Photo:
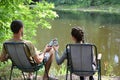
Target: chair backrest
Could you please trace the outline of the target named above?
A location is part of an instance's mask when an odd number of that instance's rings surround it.
[[[93,68],[93,62],[95,57],[97,57],[97,49],[94,45],[90,44],[68,44],[67,47],[67,53],[68,57],[69,61],[68,59],[69,63],[68,61],[69,65],[68,65],[70,68],[71,72],[77,75],[82,76],[89,76],[94,74],[95,72],[95,70]]]
[[[24,72],[34,72],[34,68],[31,64],[26,54],[25,47],[28,49],[27,47],[29,47],[23,42],[5,42],[4,45],[5,49],[7,52],[9,56],[12,61],[13,65],[15,66]]]

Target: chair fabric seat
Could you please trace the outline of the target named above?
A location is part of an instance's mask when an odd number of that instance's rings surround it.
[[[70,78],[73,78],[71,77],[72,73],[73,73],[79,76],[92,76],[96,73],[94,72],[98,72],[98,74],[98,78],[99,76],[98,80],[100,80],[101,76],[102,75],[99,75],[100,74],[101,74],[100,68],[101,68],[100,66],[102,65],[98,64],[97,55],[97,47],[95,45],[91,44],[69,44],[66,46],[67,58],[67,72],[66,74],[68,74],[68,69],[70,72]],[[66,80],[67,80],[67,75],[66,76]]]
[[[42,68],[43,68],[44,64],[42,61],[42,63],[35,65],[31,65],[33,66],[29,68],[27,67],[28,68],[16,66],[14,64],[14,67],[16,67],[24,72],[34,72]]]
[[[25,77],[24,72],[29,72],[27,73],[32,72],[36,72],[35,80],[37,79],[37,71],[41,68],[43,67],[44,63],[44,61],[40,64],[37,65],[33,58],[31,59],[34,61],[31,61],[35,63],[31,63],[31,62],[28,57],[26,53],[26,49],[27,49],[29,53],[30,51],[30,50],[28,46],[23,42],[16,42],[8,41],[10,42],[5,42],[4,45],[4,47],[10,58],[12,62],[11,70],[10,75],[10,79],[8,80],[11,80],[12,73],[14,68],[17,68],[22,71],[23,77],[24,75],[24,80],[26,80]]]

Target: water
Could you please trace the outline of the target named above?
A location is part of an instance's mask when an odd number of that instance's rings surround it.
[[[35,39],[36,39],[37,43],[36,45],[38,49],[42,50],[44,48],[45,44],[49,43],[50,40],[54,38],[58,38],[60,48],[59,50],[61,54],[64,50],[67,43],[72,43],[71,37],[70,34],[71,28],[75,26],[79,26],[84,30],[85,34],[85,42],[89,43],[93,43],[97,46],[98,50],[98,52],[102,53],[102,74],[105,75],[116,75],[120,76],[120,44],[120,15],[111,14],[99,13],[92,13],[74,12],[58,12],[59,16],[60,17],[50,22],[52,26],[52,28],[51,30],[45,29],[41,29],[40,26],[37,30],[37,35]],[[54,62],[54,67],[58,67]]]

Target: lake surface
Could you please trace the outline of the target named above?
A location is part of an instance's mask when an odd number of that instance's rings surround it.
[[[54,38],[58,38],[60,48],[59,51],[62,55],[62,53],[64,50],[67,43],[72,43],[71,36],[70,37],[71,28],[76,26],[80,26],[84,31],[85,35],[85,42],[90,43],[92,43],[96,45],[98,49],[98,52],[102,53],[102,74],[105,75],[118,75],[120,76],[120,40],[120,15],[113,14],[97,13],[88,13],[80,12],[76,11],[78,12],[57,12],[59,16],[60,17],[50,22],[52,26],[52,29],[48,30],[49,29],[41,29],[40,26],[37,30],[37,35],[35,38],[37,42],[36,47],[41,50],[44,48],[45,44],[49,43],[50,40]],[[58,68],[54,61],[53,66]]]

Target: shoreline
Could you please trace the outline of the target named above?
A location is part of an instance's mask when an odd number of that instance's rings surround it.
[[[70,6],[72,7],[66,6],[58,6],[54,8],[54,10],[61,11],[75,11],[88,12],[92,12],[105,13],[112,14],[116,14],[120,15],[120,6],[98,6],[84,7],[79,7],[75,6],[77,7],[73,6],[75,7]]]

